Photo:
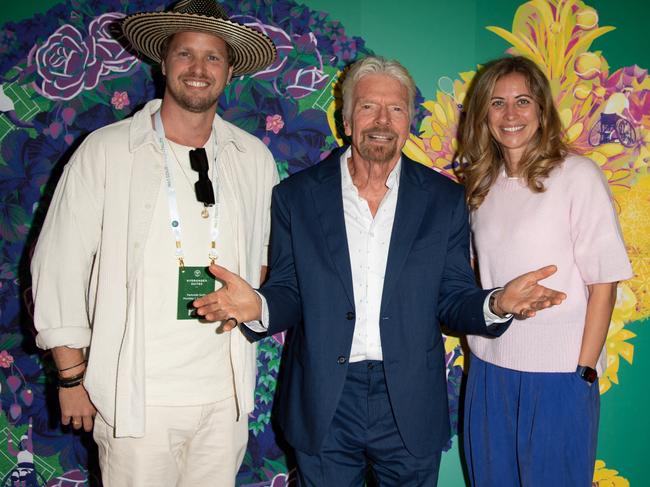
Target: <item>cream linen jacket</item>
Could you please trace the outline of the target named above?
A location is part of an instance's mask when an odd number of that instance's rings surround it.
[[[63,345],[74,348],[89,347],[88,364],[84,384],[95,406],[106,422],[115,427],[115,437],[142,437],[145,430],[145,395],[143,299],[143,253],[163,175],[163,157],[152,126],[151,115],[159,109],[161,100],[152,100],[131,118],[109,125],[90,134],[67,164],[59,181],[32,259],[33,292],[35,305],[34,321],[37,331],[36,344],[44,350]],[[269,213],[272,187],[279,181],[271,153],[260,140],[223,120],[217,114],[214,121],[217,137],[217,163],[222,172],[222,198],[232,198],[227,207],[238,208],[234,216],[240,275],[254,287],[259,287],[260,269],[266,262],[270,222]],[[256,367],[256,347],[237,330],[230,334],[235,392],[240,415],[253,411]]]

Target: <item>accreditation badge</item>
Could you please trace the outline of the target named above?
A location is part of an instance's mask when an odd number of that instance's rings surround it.
[[[201,317],[196,314],[196,309],[191,305],[194,300],[214,291],[216,282],[215,278],[209,273],[207,267],[193,266],[179,267],[178,282],[178,291],[177,320],[199,319]]]

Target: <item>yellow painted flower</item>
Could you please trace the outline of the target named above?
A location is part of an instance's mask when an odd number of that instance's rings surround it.
[[[636,336],[634,333],[624,328],[625,324],[630,321],[634,315],[637,303],[635,295],[627,284],[621,283],[618,288],[616,305],[612,317],[606,342],[607,364],[606,369],[599,380],[599,390],[601,395],[608,391],[613,384],[619,384],[618,372],[621,358],[622,358],[632,365],[634,352],[634,346],[626,341]]]
[[[615,470],[605,468],[605,462],[601,460],[597,460],[595,464],[595,468],[592,487],[630,487],[630,482],[623,477],[618,475],[619,472]]]
[[[629,319],[634,321],[650,316],[650,233],[648,229],[650,225],[650,174],[646,173],[638,178],[637,182],[629,189],[616,189],[613,193],[617,204],[620,208],[619,219],[625,238],[629,256],[631,260],[634,273],[634,277],[626,282],[636,299],[636,306]]]

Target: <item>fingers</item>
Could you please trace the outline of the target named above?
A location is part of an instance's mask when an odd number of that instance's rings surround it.
[[[238,322],[234,317],[229,317],[224,320],[222,325],[223,331],[230,331],[237,327],[239,323]]]
[[[70,426],[75,430],[79,430],[82,428],[86,431],[91,431],[93,426],[94,418],[96,410],[82,385],[70,388],[61,388],[59,391],[59,397],[61,409],[61,422],[63,426]]]
[[[94,418],[91,414],[91,416],[84,416],[82,420],[84,431],[88,432],[92,431],[93,427]]]
[[[208,269],[213,276],[221,281],[223,281],[226,285],[230,282],[239,277],[235,274],[229,271],[225,268],[216,264],[211,264]]]
[[[197,314],[203,319],[211,322],[225,320],[232,317],[236,324],[237,320],[233,317],[234,311],[229,309],[231,308],[221,301],[221,291],[216,291],[194,301],[193,305],[196,309]]]
[[[84,415],[62,416],[62,424],[65,426],[71,426],[75,430],[79,430],[83,428],[86,432],[92,431],[94,420],[94,414]]]
[[[548,265],[530,273],[532,278],[533,277],[535,281],[539,281],[544,279],[554,274],[557,270],[557,266],[553,265]]]

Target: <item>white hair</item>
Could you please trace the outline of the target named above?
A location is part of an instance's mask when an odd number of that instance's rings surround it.
[[[394,78],[398,81],[406,88],[408,97],[408,112],[411,119],[413,118],[415,109],[414,102],[416,91],[415,82],[405,67],[395,60],[388,60],[382,57],[376,56],[369,56],[354,63],[346,74],[341,87],[343,103],[342,115],[344,120],[349,121],[352,114],[353,104],[352,100],[356,84],[366,75],[375,74],[381,74],[390,76]]]

